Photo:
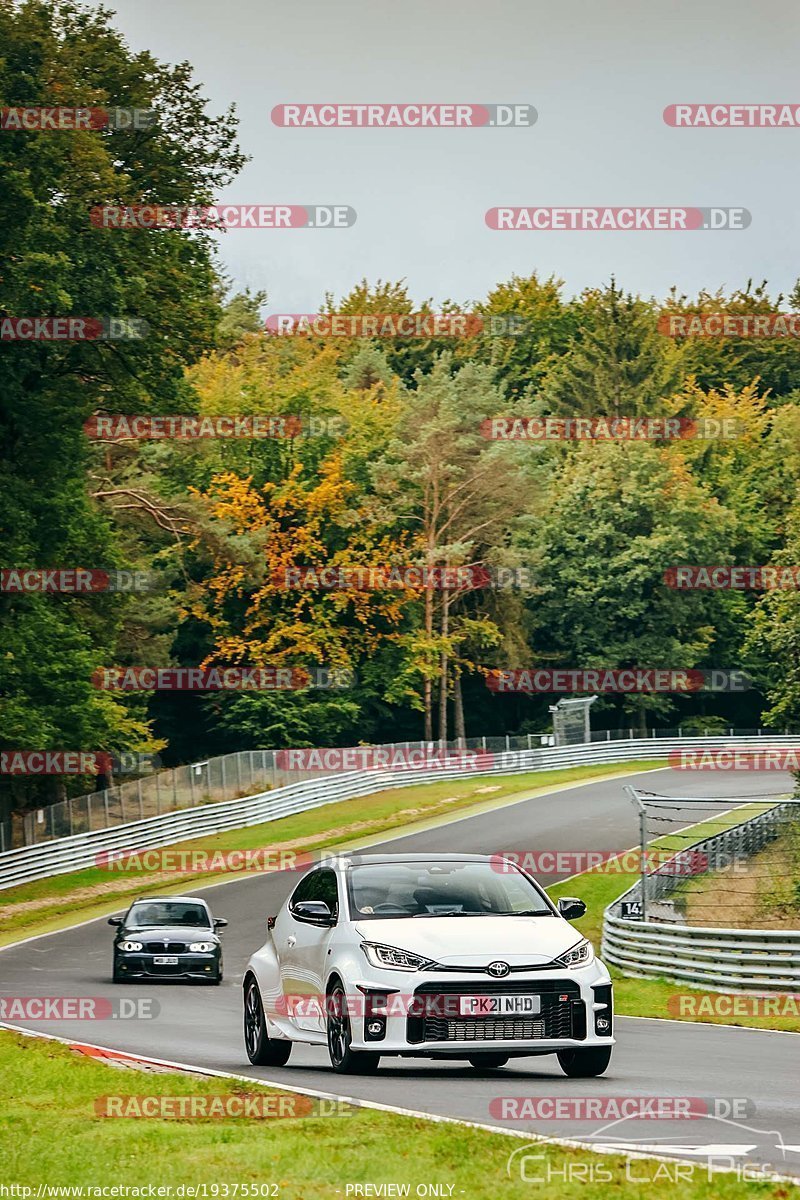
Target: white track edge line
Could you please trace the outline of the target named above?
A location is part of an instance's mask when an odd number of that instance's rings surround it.
[[[114,1055],[123,1055],[138,1062],[220,1078],[226,1078],[253,1084],[280,1089],[315,1098],[337,1100],[357,1107],[425,1120],[435,1123],[451,1124],[539,1144],[549,1144],[625,1158],[697,1166],[697,1160],[684,1159],[640,1151],[614,1151],[575,1139],[555,1138],[520,1130],[505,1130],[496,1126],[440,1114],[433,1114],[418,1110],[323,1091],[298,1085],[287,1085],[282,1081],[269,1080],[146,1056],[129,1054],[115,1049],[0,1022],[0,1028],[28,1036],[51,1040],[70,1046],[84,1046]],[[798,1186],[798,1177],[771,1173],[759,1178],[759,1182],[787,1182]],[[737,1167],[718,1168],[722,1173],[737,1174]]]

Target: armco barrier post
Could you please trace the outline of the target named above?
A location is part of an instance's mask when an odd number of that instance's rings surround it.
[[[643,925],[647,923],[647,873],[646,856],[647,842],[646,811],[644,806],[640,804],[640,836],[641,878],[641,917]]]

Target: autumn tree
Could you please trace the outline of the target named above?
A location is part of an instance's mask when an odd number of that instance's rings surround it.
[[[451,613],[462,600],[461,591],[436,587],[435,567],[487,567],[513,561],[509,537],[515,517],[530,502],[525,450],[513,444],[490,441],[483,435],[484,422],[505,405],[488,366],[471,362],[457,368],[448,353],[441,356],[428,376],[419,373],[402,409],[395,432],[374,472],[379,493],[407,528],[416,534],[420,562],[429,574],[424,594],[423,628],[413,636],[411,669],[421,678],[425,739],[433,737],[433,687],[439,682],[439,738],[447,739],[447,698],[459,639],[458,628],[451,624]],[[469,629],[470,640],[490,645],[499,640],[497,627],[490,616],[481,614]],[[460,713],[456,724],[463,728],[463,717]],[[457,676],[464,664],[456,663]]]

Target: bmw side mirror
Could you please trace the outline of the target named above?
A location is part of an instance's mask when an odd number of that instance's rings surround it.
[[[299,920],[324,926],[330,926],[336,923],[327,902],[309,900],[297,902],[292,909],[292,915]]]
[[[228,921],[223,918],[216,918],[213,923],[215,928],[222,928],[228,926]]]
[[[575,920],[583,916],[586,912],[586,904],[580,899],[572,897],[562,897],[558,902],[558,909],[561,916],[570,921]]]
[[[107,923],[112,926],[121,926],[123,923],[123,918],[119,917],[109,917]]]

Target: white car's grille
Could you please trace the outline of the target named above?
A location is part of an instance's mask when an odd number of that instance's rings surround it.
[[[501,1018],[495,1019],[444,1020],[428,1019],[425,1023],[425,1041],[456,1041],[531,1040],[546,1037],[545,1019],[528,1018],[526,1019]],[[553,1034],[549,1036],[571,1036],[567,1034]]]
[[[441,982],[422,985],[415,990],[415,1010],[407,1017],[407,1036],[409,1043],[554,1039],[584,1040],[586,1036],[586,1008],[580,997],[580,990],[574,980],[558,980],[472,984],[465,982],[457,984]],[[541,1012],[536,1015],[499,1015],[495,1017],[463,1017],[451,1010],[460,995],[504,995],[521,993],[540,996]]]

